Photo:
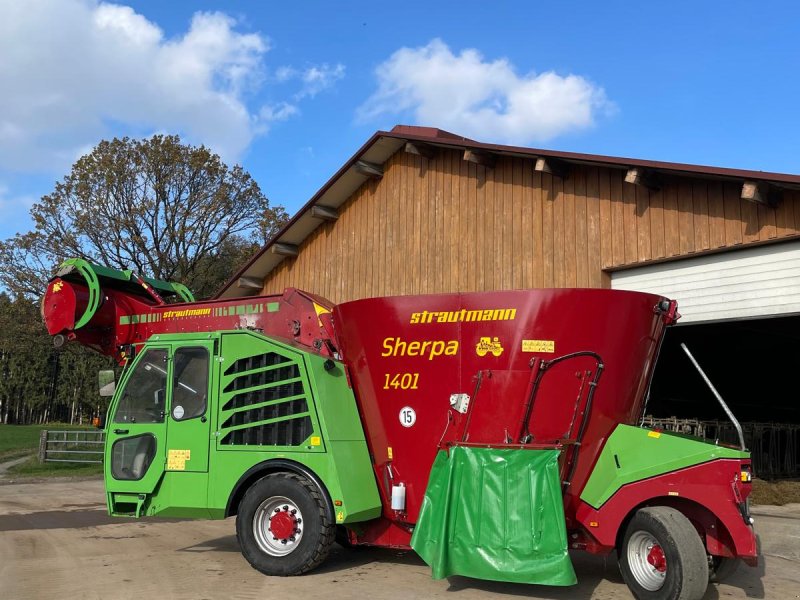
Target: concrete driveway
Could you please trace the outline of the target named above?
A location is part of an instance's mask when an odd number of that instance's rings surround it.
[[[373,600],[446,598],[454,600],[485,598],[621,599],[631,597],[618,572],[614,556],[606,559],[581,553],[572,556],[580,584],[569,589],[479,581],[461,577],[433,581],[428,568],[414,553],[372,549],[347,550],[335,545],[328,562],[311,574],[294,578],[268,578],[253,570],[240,555],[233,520],[209,521],[119,520],[106,516],[102,480],[54,480],[38,483],[0,483],[0,598],[10,600],[43,599],[196,599],[299,598],[326,600],[360,598]],[[763,560],[758,568],[741,567],[728,583],[710,587],[706,598],[800,599],[800,504],[786,507],[756,507],[755,513]]]

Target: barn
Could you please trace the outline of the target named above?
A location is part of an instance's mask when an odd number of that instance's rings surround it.
[[[219,292],[222,298],[280,292],[291,285],[339,302],[373,296],[542,287],[596,287],[656,292],[678,300],[683,318],[669,332],[659,357],[648,406],[650,424],[732,442],[736,435],[718,404],[679,346],[685,342],[743,424],[760,475],[770,477],[800,476],[800,401],[794,397],[794,369],[800,362],[800,176],[575,153],[483,143],[434,128],[398,125],[390,131],[377,131],[258,254]]]

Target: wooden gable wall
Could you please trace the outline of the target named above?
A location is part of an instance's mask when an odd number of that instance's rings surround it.
[[[540,287],[607,287],[609,269],[796,236],[800,233],[800,192],[786,192],[777,210],[740,199],[741,184],[687,177],[662,178],[659,191],[624,183],[625,170],[602,167],[573,166],[569,177],[563,179],[534,171],[531,159],[499,157],[493,169],[465,161],[461,151],[440,149],[432,160],[399,150],[384,165],[384,177],[366,182],[340,208],[338,221],[322,223],[300,246],[298,257],[285,259],[265,278],[264,293],[276,293],[290,286],[314,292],[337,302],[373,296]]]

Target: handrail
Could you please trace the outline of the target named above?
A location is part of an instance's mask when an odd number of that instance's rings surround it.
[[[740,442],[741,450],[744,451],[746,450],[742,428],[739,422],[700,366],[687,347],[684,343],[679,344],[689,358],[692,363],[716,398],[733,424],[737,432]]]

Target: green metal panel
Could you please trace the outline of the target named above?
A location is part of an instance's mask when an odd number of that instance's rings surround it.
[[[331,362],[327,358],[306,352],[305,359],[311,390],[323,435],[336,475],[340,495],[331,499],[342,499],[344,508],[336,508],[337,522],[356,522],[379,516],[381,503],[364,433],[355,398],[349,385],[341,363]]]
[[[333,501],[342,503],[334,508],[337,523],[351,523],[380,516],[381,504],[363,431],[352,391],[349,387],[341,365],[337,364],[329,371],[324,369],[325,358],[250,331],[223,332],[221,337],[220,390],[215,429],[216,451],[212,453],[209,505],[214,516],[222,518],[229,498],[241,475],[254,466],[272,459],[289,459],[307,467],[321,479]],[[290,445],[225,443],[234,432],[246,432],[249,428],[290,422],[307,417],[311,424],[308,436]],[[305,402],[305,410],[243,424],[233,424],[237,413],[256,409],[283,409],[296,402]],[[271,399],[237,407],[238,399],[245,394],[267,393]],[[288,377],[270,377],[279,370]],[[251,385],[247,378],[258,378],[257,385]]]
[[[363,465],[369,462],[366,442],[332,442],[333,448],[327,453],[264,451],[213,452],[211,458],[208,505],[212,518],[224,518],[228,501],[241,476],[252,467],[274,459],[285,459],[297,462],[316,474],[322,482],[333,502],[342,501],[341,506],[334,506],[337,523],[353,523],[378,517],[382,511],[373,474],[364,472]]]
[[[439,452],[435,460],[416,527],[410,545],[432,568],[434,578],[460,575],[489,580],[556,585],[574,585],[576,578],[567,550],[567,538],[558,465],[559,451],[456,447]]]
[[[325,370],[323,358],[251,331],[228,331],[219,333],[154,335],[146,347],[152,344],[170,348],[203,346],[218,354],[212,356],[207,420],[176,421],[168,414],[169,421],[156,433],[159,448],[159,463],[152,465],[153,475],[164,475],[146,491],[140,482],[113,482],[113,489],[108,488],[110,505],[115,497],[126,504],[129,513],[190,518],[224,518],[227,504],[241,476],[251,468],[274,459],[291,460],[303,465],[319,477],[335,505],[335,518],[338,523],[351,523],[379,517],[381,503],[354,397],[340,364],[329,371]],[[192,450],[183,471],[165,470],[169,450]],[[306,424],[273,436],[268,432],[302,420]],[[205,470],[201,459],[211,439],[207,472],[191,472]],[[142,498],[136,495],[140,491],[153,492]]]
[[[88,323],[92,318],[100,305],[101,295],[101,291],[97,272],[97,267],[82,259],[67,259],[62,263],[60,272],[66,268],[71,267],[78,271],[85,281],[88,289],[89,298],[84,312],[74,325],[74,329],[79,329]]]
[[[135,505],[137,514],[163,514],[167,516],[209,516],[206,506],[210,424],[207,417],[208,405],[205,414],[192,419],[180,420],[174,418],[173,389],[174,352],[179,347],[203,348],[208,352],[210,359],[209,389],[198,391],[204,396],[210,397],[210,390],[217,389],[217,361],[213,359],[213,334],[194,334],[183,334],[154,336],[132,365],[126,369],[109,413],[111,422],[107,436],[106,489],[109,494],[109,508],[113,513],[128,512]],[[159,348],[167,351],[164,418],[162,423],[114,423],[114,416],[134,368],[151,348]],[[145,475],[141,480],[115,480],[111,473],[110,449],[117,440],[141,435],[147,433],[155,436],[157,453]],[[134,496],[136,502],[131,502],[129,495],[142,493],[142,497]],[[124,503],[123,511],[114,508],[119,502]],[[170,460],[177,451],[182,459]],[[193,472],[199,472],[202,477],[193,477]],[[172,488],[181,490],[177,496]]]
[[[152,344],[139,353],[133,363],[125,368],[109,409],[105,443],[104,472],[105,487],[107,493],[119,492],[125,494],[149,494],[156,489],[163,473],[166,455],[166,434],[167,424],[165,418],[160,422],[114,422],[120,402],[125,395],[128,384],[137,368],[147,357],[147,350],[163,350],[166,356],[170,348],[164,344]],[[130,439],[138,438],[148,435],[155,437],[156,451],[151,463],[140,479],[115,479],[112,474],[112,453],[115,443]],[[167,387],[170,377],[166,377]],[[109,503],[110,513],[113,505]]]
[[[209,473],[191,472],[166,471],[158,487],[146,508],[145,516],[151,516],[185,518],[211,518],[211,512],[208,507],[207,494]]]
[[[208,353],[210,369],[207,389],[197,391],[208,400],[211,396],[210,390],[215,390],[218,384],[218,364],[213,355],[213,344],[205,333],[200,340],[188,338],[171,344],[171,365],[169,387],[169,398],[167,414],[167,462],[166,469],[187,472],[207,472],[210,441],[211,425],[207,416],[212,409],[207,400],[205,413],[192,418],[182,419],[176,417],[175,389],[173,383],[176,351],[181,348],[202,348]],[[176,453],[183,453],[183,458],[170,462],[170,456]]]
[[[133,278],[133,272],[129,270],[118,270],[91,263],[83,259],[76,258],[65,260],[60,267],[59,273],[70,267],[78,271],[86,281],[90,292],[90,301],[85,314],[91,315],[95,312],[99,298],[99,292],[100,284],[112,284],[116,281],[126,284],[137,285]],[[185,302],[193,302],[194,298],[191,292],[183,284],[155,279],[147,277],[142,277],[149,285],[163,294],[176,294]],[[97,301],[93,300],[94,296],[97,296]],[[76,329],[84,324],[76,325]]]
[[[176,282],[169,282],[169,284],[178,296],[185,302],[189,303],[196,301],[191,291],[184,285],[180,283]],[[152,285],[155,280],[152,280],[148,278],[144,278]]]
[[[249,331],[225,333],[221,339],[221,359],[216,447],[218,451],[251,451],[255,445],[262,450],[293,452],[324,452],[325,448],[306,372],[304,353],[291,346]]]
[[[607,441],[580,497],[586,503],[597,509],[624,485],[644,479],[721,458],[746,459],[750,457],[749,453],[708,443],[695,438],[671,433],[661,432],[620,424],[614,431]]]
[[[326,440],[365,440],[364,434],[355,399],[347,381],[343,365],[334,361],[331,369],[325,369],[326,358],[318,355],[306,354],[306,363],[308,375],[311,383],[310,388],[314,398],[320,420],[324,424],[326,435]]]

